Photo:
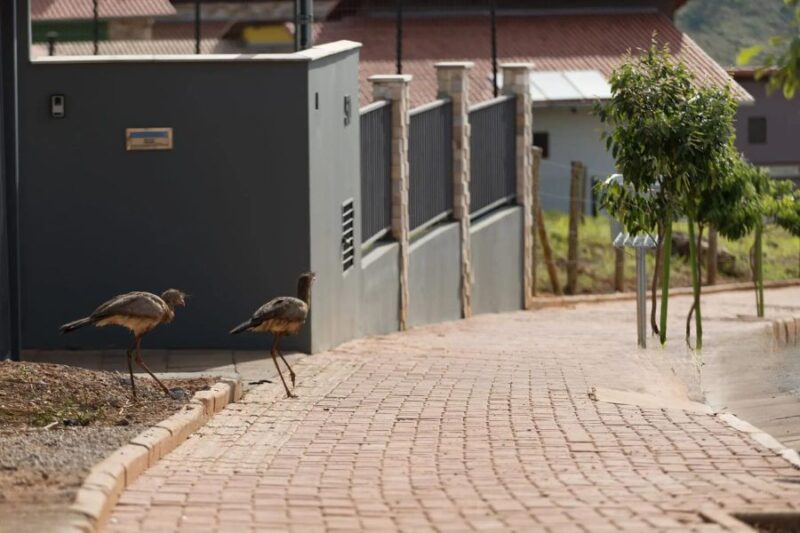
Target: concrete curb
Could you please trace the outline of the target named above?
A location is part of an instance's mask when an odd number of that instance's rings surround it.
[[[779,346],[792,346],[800,344],[800,316],[793,316],[788,318],[771,320],[769,327],[776,343]]]
[[[776,439],[770,435],[756,427],[730,413],[723,413],[717,415],[719,419],[735,430],[748,434],[759,443],[783,458],[795,468],[800,470],[800,456],[797,451],[786,447]]]
[[[178,446],[228,404],[237,402],[242,396],[241,380],[223,379],[208,390],[196,392],[190,402],[177,413],[139,434],[126,445],[119,448],[108,457],[93,467],[79,489],[70,511],[73,517],[66,531],[92,533],[100,530],[108,519],[122,492],[142,473]]]
[[[541,296],[533,299],[531,310],[567,306],[586,303],[598,303],[635,300],[636,292],[620,292],[622,293],[563,296]],[[703,294],[710,294],[735,291],[754,290],[753,282],[743,282],[709,286],[703,286],[702,290]],[[766,281],[763,286],[768,289],[781,288],[800,286],[800,279],[793,280]],[[670,289],[670,296],[692,295],[692,287],[679,287]],[[648,289],[648,299],[650,293]]]

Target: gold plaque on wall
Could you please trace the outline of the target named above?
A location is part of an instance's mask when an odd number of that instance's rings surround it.
[[[126,128],[126,150],[130,151],[137,150],[171,150],[173,147],[173,132],[172,128]]]

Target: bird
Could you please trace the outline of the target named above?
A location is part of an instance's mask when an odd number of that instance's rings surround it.
[[[111,325],[122,326],[134,334],[134,344],[127,352],[127,360],[133,399],[137,396],[133,372],[132,359],[152,377],[169,397],[174,397],[169,389],[154,375],[141,358],[140,347],[142,336],[161,324],[171,323],[174,318],[176,306],[185,306],[188,295],[178,289],[168,289],[159,296],[145,291],[135,291],[119,295],[103,303],[88,316],[65,324],[60,327],[62,334],[70,332],[89,325],[100,327]]]
[[[290,390],[281,372],[276,356],[280,356],[289,371],[293,389],[295,385],[295,373],[284,357],[279,348],[279,341],[282,336],[297,334],[305,323],[310,311],[311,301],[311,287],[317,275],[313,272],[305,272],[298,277],[297,288],[297,297],[278,296],[260,307],[254,312],[250,319],[238,325],[231,330],[230,334],[238,334],[245,331],[268,333],[272,333],[273,337],[271,356],[289,398],[296,397]]]

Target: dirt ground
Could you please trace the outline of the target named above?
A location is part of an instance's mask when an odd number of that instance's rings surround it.
[[[214,382],[214,378],[198,378],[186,380],[164,380],[165,385],[172,390],[176,399],[168,398],[151,378],[136,376],[138,400],[133,400],[128,376],[115,372],[89,370],[56,364],[2,361],[0,365],[0,518],[28,510],[67,507],[91,467],[142,431],[178,411],[196,391],[206,389]]]

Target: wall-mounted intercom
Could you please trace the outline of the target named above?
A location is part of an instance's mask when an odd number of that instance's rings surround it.
[[[52,118],[63,118],[65,115],[65,96],[60,94],[55,95],[51,95],[50,100],[50,113]]]

